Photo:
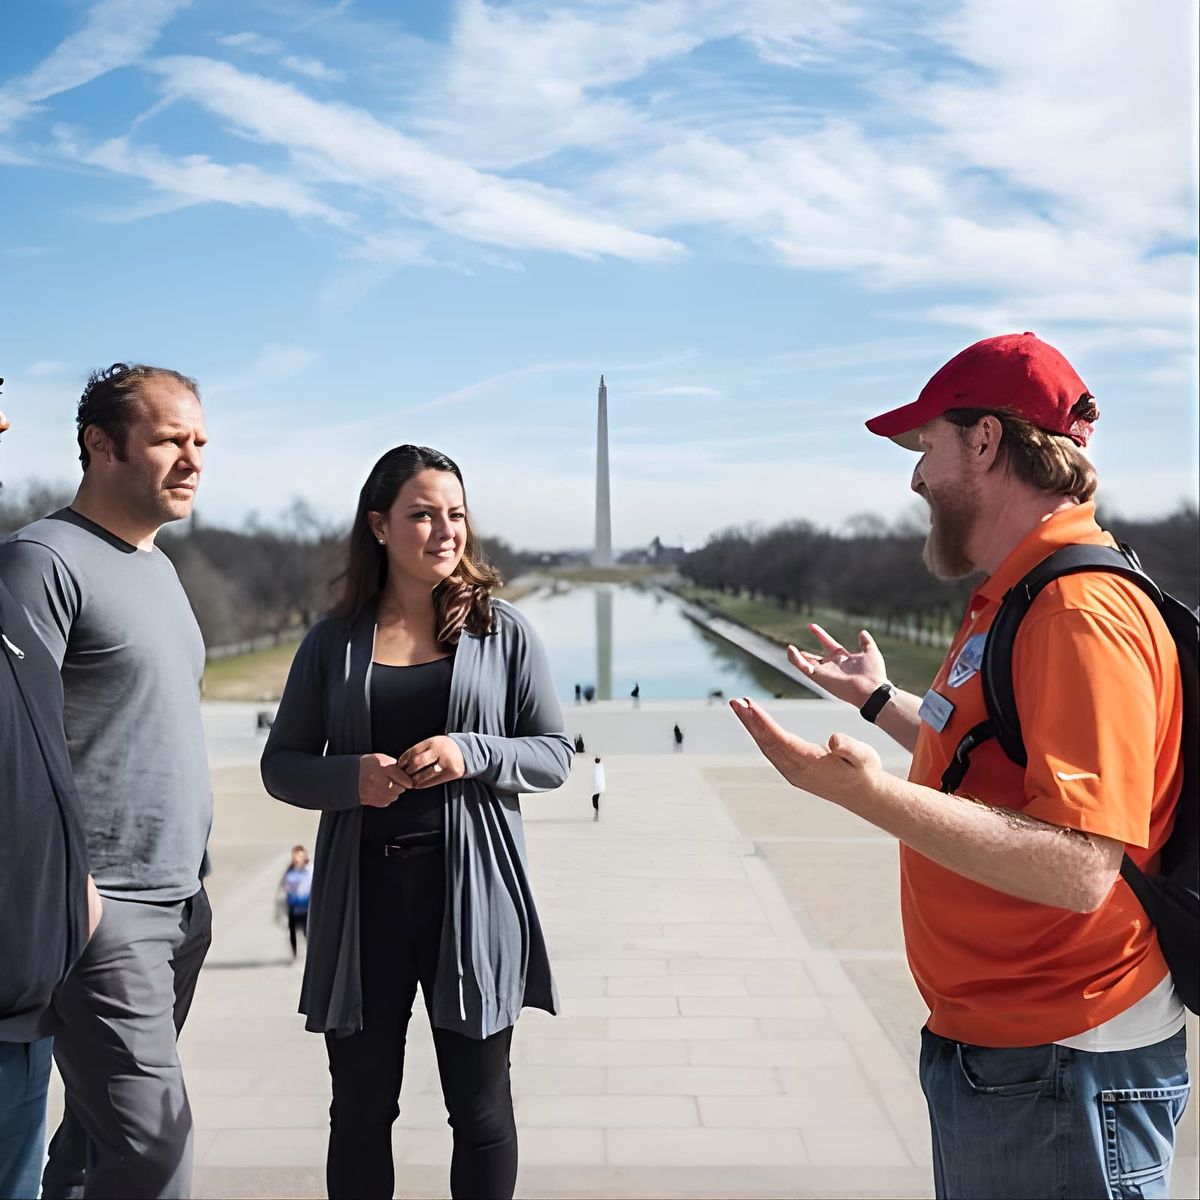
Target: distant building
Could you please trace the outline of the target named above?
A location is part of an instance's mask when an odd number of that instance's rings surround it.
[[[657,535],[648,546],[631,549],[622,553],[619,560],[622,564],[633,565],[651,565],[667,568],[672,568],[678,565],[687,553],[682,546],[669,546],[664,544]]]

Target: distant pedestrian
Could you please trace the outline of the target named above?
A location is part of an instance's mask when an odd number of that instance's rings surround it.
[[[582,695],[582,686],[577,682],[574,686],[574,700],[577,705],[581,703]]]
[[[630,693],[635,708],[640,706],[640,686],[636,681]]]
[[[307,924],[313,872],[305,846],[297,845],[292,848],[290,865],[283,875],[280,885],[286,900],[288,935],[293,961],[298,955],[297,930],[304,935],[307,942]]]
[[[590,684],[583,687],[583,698],[587,703],[591,703],[595,697],[595,687]]]
[[[585,743],[582,734],[576,734],[574,740],[574,747],[576,752],[581,754],[586,752]]]
[[[673,727],[673,733],[674,745],[676,752],[681,751],[684,739],[684,735],[682,730],[677,722]]]
[[[598,821],[600,809],[600,800],[605,788],[605,771],[600,757],[596,756],[594,760],[593,773],[593,785],[592,804],[594,812],[594,821]]]

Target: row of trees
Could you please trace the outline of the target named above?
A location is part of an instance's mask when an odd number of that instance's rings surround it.
[[[210,651],[277,639],[311,624],[334,602],[335,581],[343,566],[345,529],[326,520],[303,499],[296,499],[271,521],[252,514],[238,530],[211,526],[196,516],[183,527],[166,526],[157,542],[174,563]],[[69,503],[74,492],[63,487],[34,482],[19,490],[0,489],[0,537]],[[485,555],[508,579],[525,569],[525,558],[498,539],[482,539]]]
[[[920,565],[926,525],[922,516],[913,510],[891,524],[872,514],[857,516],[836,533],[799,520],[770,528],[730,528],[713,535],[703,547],[682,557],[678,570],[694,583],[729,593],[746,593],[804,613],[826,607],[869,619],[876,628],[922,640],[938,641],[956,626],[972,587],[971,581],[941,583]],[[279,637],[312,623],[334,600],[333,584],[343,564],[345,529],[327,521],[306,502],[297,498],[273,521],[251,516],[240,529],[217,528],[195,517],[184,528],[166,527],[158,542],[176,566],[210,649]],[[1101,514],[1101,524],[1132,545],[1159,584],[1190,605],[1200,604],[1200,518],[1194,505],[1157,520],[1129,521],[1112,514]],[[34,482],[20,490],[0,489],[0,537],[70,502],[72,492],[61,487]],[[530,568],[534,560],[498,539],[482,539],[485,554],[508,580]]]
[[[973,580],[944,583],[933,578],[920,563],[925,534],[922,520],[908,513],[893,525],[870,513],[850,520],[840,532],[824,530],[800,520],[769,528],[753,527],[726,529],[712,536],[702,548],[685,555],[679,566],[680,573],[698,585],[769,600],[803,613],[826,607],[869,619],[879,628],[924,640],[937,639],[956,626],[973,587]],[[1192,606],[1200,602],[1200,516],[1195,505],[1185,505],[1173,514],[1156,520],[1132,521],[1101,512],[1100,523],[1137,551],[1145,568],[1165,589]]]

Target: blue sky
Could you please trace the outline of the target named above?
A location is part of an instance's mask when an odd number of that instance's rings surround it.
[[[197,509],[211,520],[237,524],[251,509],[268,516],[301,494],[333,519],[347,520],[366,469],[381,451],[403,440],[435,445],[460,461],[479,525],[522,546],[584,545],[591,539],[596,382],[609,381],[615,542],[696,541],[725,524],[805,518],[831,526],[860,511],[904,511],[911,457],[862,430],[864,418],[909,400],[944,359],[980,336],[1029,328],[1061,347],[1097,396],[1102,415],[1093,444],[1105,501],[1126,515],[1158,514],[1197,494],[1196,14],[1192,0],[999,0],[927,3],[859,0],[582,0],[576,3],[372,3],[367,0],[26,0],[0,14],[1,373],[13,429],[0,454],[7,486],[31,477],[73,480],[73,406],[88,369],[122,358],[165,363],[201,380],[212,442]]]

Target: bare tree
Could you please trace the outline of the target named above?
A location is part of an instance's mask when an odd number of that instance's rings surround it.
[[[32,479],[19,488],[0,487],[0,536],[5,535],[68,505],[75,495],[75,487],[65,482],[49,482]]]

